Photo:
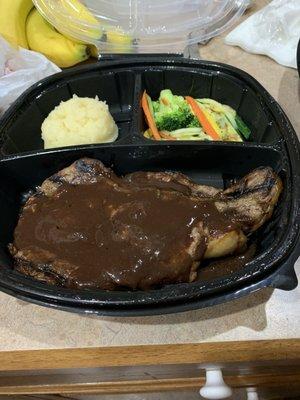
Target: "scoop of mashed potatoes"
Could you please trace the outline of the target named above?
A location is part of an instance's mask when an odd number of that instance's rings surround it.
[[[71,99],[61,103],[53,109],[43,123],[41,128],[42,132],[42,137],[45,149],[52,148],[76,145],[102,143],[111,142],[116,140],[118,136],[118,128],[112,116],[109,111],[108,105],[104,102],[99,100],[96,95],[95,99],[73,95]]]

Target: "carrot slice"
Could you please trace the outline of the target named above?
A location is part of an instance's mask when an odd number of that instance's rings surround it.
[[[177,138],[175,138],[168,134],[163,131],[159,131],[159,135],[164,139],[171,140],[177,140]]]
[[[148,100],[147,99],[147,94],[145,90],[142,97],[142,106],[145,116],[147,122],[150,130],[155,140],[161,140],[155,121],[149,108]]]
[[[193,112],[202,126],[204,130],[205,133],[212,137],[212,139],[216,140],[220,140],[220,138],[218,134],[211,124],[210,123],[205,115],[197,103],[196,100],[189,96],[184,97],[188,103],[191,107]]]

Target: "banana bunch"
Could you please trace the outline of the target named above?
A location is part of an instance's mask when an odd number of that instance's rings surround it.
[[[85,60],[91,55],[98,56],[98,49],[94,46],[76,39],[72,39],[63,30],[59,32],[47,21],[43,17],[34,7],[32,0],[0,0],[0,34],[9,42],[14,46],[18,46],[40,52],[53,62],[60,67],[70,67]],[[64,7],[70,15],[83,22],[84,25],[92,24],[100,27],[96,29],[86,28],[84,35],[87,39],[91,38],[91,42],[105,37],[107,42],[112,45],[112,48],[121,48],[126,52],[130,51],[132,43],[132,38],[121,31],[115,31],[104,24],[101,28],[99,22],[79,0],[61,0]],[[74,31],[75,26],[67,26]]]
[[[69,67],[85,60],[89,57],[88,49],[85,44],[77,43],[58,32],[42,17],[36,9],[33,9],[28,16],[26,23],[26,32],[29,48],[33,50],[44,54],[49,59],[60,67]]]
[[[15,47],[20,46],[28,49],[28,44],[26,36],[26,20],[28,15],[33,7],[32,0],[0,0],[0,34],[9,42]]]

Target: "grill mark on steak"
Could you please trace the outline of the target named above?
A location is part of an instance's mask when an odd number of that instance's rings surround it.
[[[227,215],[231,220],[240,224],[244,232],[248,234],[255,231],[265,223],[272,216],[274,208],[277,203],[283,188],[282,182],[278,175],[269,167],[259,167],[250,173],[233,185],[221,193],[215,204],[219,211]]]

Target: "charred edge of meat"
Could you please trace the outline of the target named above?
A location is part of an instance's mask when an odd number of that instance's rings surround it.
[[[261,185],[255,186],[249,189],[245,183],[240,187],[238,188],[233,192],[225,195],[227,195],[226,197],[230,199],[236,199],[242,196],[244,196],[250,194],[256,193],[259,191],[264,192],[268,192],[276,183],[278,181],[274,178],[270,178],[268,181]]]
[[[69,166],[61,170],[57,173],[49,177],[48,180],[54,183],[61,184],[67,182],[77,184],[76,179],[82,179],[82,177],[88,177],[105,176],[109,177],[112,171],[108,168],[106,168],[102,162],[98,160],[94,160],[86,157],[78,160]]]
[[[227,198],[235,199],[245,195],[252,194],[259,191],[266,192],[270,190],[277,183],[280,178],[276,176],[273,171],[270,167],[259,167],[254,170],[243,178],[237,181],[230,187],[225,190],[221,195],[225,194]],[[255,173],[259,173],[260,171],[268,173],[264,174],[263,181],[253,186],[249,185],[249,176],[252,177]]]
[[[95,166],[93,162],[93,164],[88,161],[88,160],[84,158],[85,159],[81,159],[76,162],[76,167],[78,171],[78,172],[87,173],[94,173],[95,171]]]
[[[74,166],[77,172],[77,173],[82,174],[95,176],[96,175],[103,175],[109,177],[111,176],[112,170],[109,168],[105,167],[103,163],[101,161],[97,160],[96,161],[92,159],[86,157],[78,160],[74,163]]]
[[[52,176],[48,179],[53,183],[61,184],[64,183],[64,178],[56,174]]]
[[[67,279],[56,273],[51,269],[51,265],[45,264],[35,264],[31,262],[24,260],[20,259],[16,259],[14,268],[18,272],[22,274],[30,277],[36,280],[49,284],[57,285],[67,287]]]

